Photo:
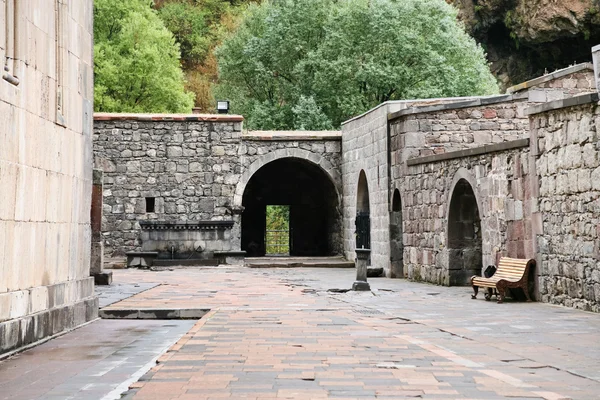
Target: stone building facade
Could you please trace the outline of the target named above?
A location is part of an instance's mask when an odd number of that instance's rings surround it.
[[[317,185],[320,178],[330,183],[329,206],[332,212],[326,222],[330,244],[323,254],[338,254],[341,250],[340,219],[338,215],[341,203],[340,132],[299,132],[295,134],[280,132],[242,132],[243,117],[234,115],[187,115],[95,114],[94,152],[95,167],[104,170],[104,192],[103,235],[107,255],[121,255],[127,252],[139,250],[159,252],[161,258],[189,258],[214,261],[217,255],[239,254],[251,242],[261,242],[253,236],[262,234],[249,229],[256,222],[245,224],[243,220],[264,222],[264,203],[256,203],[255,198],[274,195],[269,204],[292,204],[295,200],[278,197],[288,182],[308,192],[310,187]],[[299,171],[317,175],[314,181],[300,181],[300,175],[276,176],[278,172],[288,169],[287,163],[295,163]],[[253,187],[253,180],[262,177],[268,181],[260,187],[271,186],[266,193],[250,195],[248,189]],[[142,235],[141,230],[150,232]]]
[[[164,257],[178,256],[216,260],[225,253],[254,256],[265,255],[265,206],[290,205],[295,234],[290,233],[291,255],[342,255],[353,261],[357,244],[365,245],[365,238],[355,223],[367,221],[367,247],[371,249],[370,265],[383,268],[387,277],[400,277],[444,285],[462,285],[503,256],[537,259],[537,266],[530,277],[530,293],[544,301],[599,311],[598,225],[597,215],[599,162],[596,131],[598,108],[592,64],[570,67],[511,88],[505,96],[434,99],[389,102],[344,123],[341,132],[243,132],[241,116],[95,114],[94,166],[105,171],[103,235],[108,254],[117,255],[133,250],[156,250]]]
[[[91,0],[72,1],[40,0],[33,4],[12,0],[0,0],[0,56],[3,68],[0,84],[0,240],[0,356],[73,328],[97,317],[98,303],[93,291],[93,280],[90,276],[90,208],[92,181],[92,146],[93,84],[92,59],[93,5]]]
[[[512,87],[505,96],[388,103],[344,124],[342,131],[344,195],[344,249],[347,257],[352,257],[355,244],[353,220],[363,200],[356,198],[361,194],[358,170],[365,170],[368,204],[377,204],[376,208],[371,207],[371,262],[384,268],[386,275],[446,285],[465,284],[472,274],[481,274],[482,267],[495,263],[500,256],[537,259],[538,267],[531,277],[531,290],[541,300],[597,311],[600,300],[596,295],[598,268],[592,261],[597,245],[593,206],[598,196],[593,190],[591,175],[595,169],[592,130],[595,118],[594,103],[583,109],[568,109],[557,112],[555,108],[583,102],[581,94],[596,92],[592,64],[582,64]],[[544,147],[550,131],[552,147]],[[556,131],[566,132],[560,138]],[[549,173],[548,159],[553,168]]]

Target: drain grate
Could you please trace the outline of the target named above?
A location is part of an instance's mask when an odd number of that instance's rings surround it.
[[[353,310],[357,313],[367,315],[383,315],[385,314],[377,310],[367,309],[361,309],[359,310]]]

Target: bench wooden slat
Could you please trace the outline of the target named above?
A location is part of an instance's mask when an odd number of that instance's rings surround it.
[[[492,277],[488,278],[477,276],[471,277],[471,283],[475,293],[472,298],[476,298],[479,287],[488,288],[489,294],[485,296],[488,301],[492,289],[497,289],[499,296],[498,303],[502,303],[504,298],[506,289],[511,288],[521,288],[525,293],[527,300],[530,301],[527,284],[529,268],[536,263],[534,259],[519,259],[503,257],[499,260],[497,269],[495,273]]]

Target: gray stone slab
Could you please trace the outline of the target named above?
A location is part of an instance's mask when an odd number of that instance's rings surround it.
[[[95,322],[8,359],[0,364],[0,400],[40,398],[45,399],[117,399],[127,390],[130,383],[135,381],[151,367],[155,364],[156,358],[163,353],[194,325],[195,321],[108,321],[100,320]]]

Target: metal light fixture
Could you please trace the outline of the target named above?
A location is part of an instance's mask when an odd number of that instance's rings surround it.
[[[225,100],[221,101],[217,101],[217,110],[219,114],[227,114],[229,111],[229,102],[228,100]]]

